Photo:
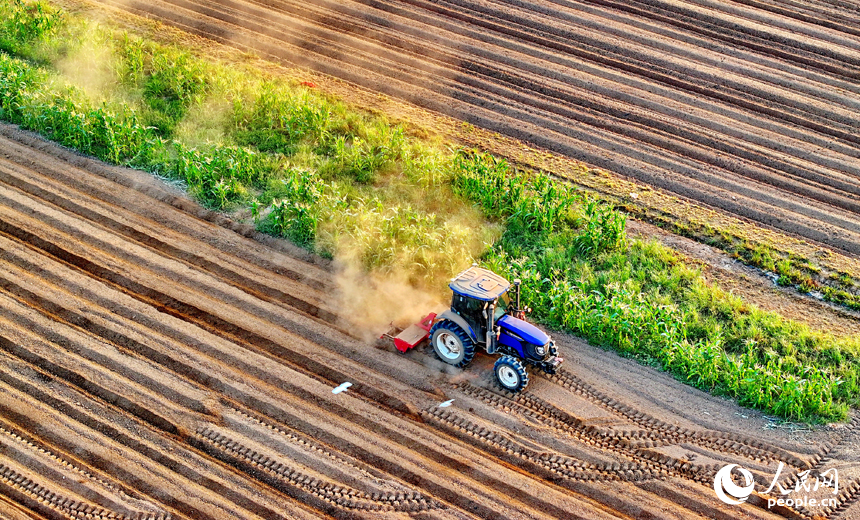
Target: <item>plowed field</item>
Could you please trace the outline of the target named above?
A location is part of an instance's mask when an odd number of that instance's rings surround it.
[[[144,173],[108,167],[2,125],[0,137],[0,518],[91,518],[220,520],[234,518],[458,518],[462,519],[619,518],[779,518],[757,494],[740,507],[722,504],[712,490],[714,475],[724,464],[737,463],[753,472],[763,490],[783,461],[782,485],[792,487],[798,471],[839,468],[839,495],[824,487],[812,495],[837,498],[837,506],[803,511],[856,519],[860,486],[857,425],[811,431],[786,429],[730,403],[693,390],[657,372],[561,335],[557,339],[567,364],[558,376],[534,377],[528,392],[516,396],[500,391],[491,380],[492,358],[479,355],[467,371],[446,369],[425,346],[401,355],[390,346],[356,340],[331,307],[337,298],[329,266],[300,251],[246,237],[254,234],[168,191]],[[354,385],[337,395],[331,390],[347,380]]]
[[[268,58],[318,71],[537,145],[701,203],[854,255],[860,254],[860,9],[856,1],[694,0],[347,0],[98,0],[102,4],[146,16],[231,45],[251,49]]]

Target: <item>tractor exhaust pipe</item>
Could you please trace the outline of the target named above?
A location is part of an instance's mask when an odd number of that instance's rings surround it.
[[[513,281],[515,288],[515,309],[518,314],[520,310],[520,290],[521,280],[517,278]]]
[[[496,345],[497,341],[496,334],[494,329],[495,325],[494,321],[495,307],[494,303],[490,302],[485,312],[487,312],[487,322],[488,320],[486,336],[486,350],[488,354],[494,354],[496,351]]]

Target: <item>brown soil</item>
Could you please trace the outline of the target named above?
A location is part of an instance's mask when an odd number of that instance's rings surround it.
[[[441,364],[426,345],[402,355],[386,344],[371,345],[352,336],[331,305],[334,278],[328,263],[207,211],[140,172],[110,168],[6,126],[0,128],[0,482],[0,517],[75,518],[511,518],[860,518],[860,422],[814,427],[786,424],[679,383],[664,373],[556,333],[566,366],[556,377],[533,376],[528,392],[515,396],[499,391],[491,377],[492,358],[481,355],[462,372]],[[858,274],[858,196],[857,5],[844,2],[661,2],[475,1],[134,1],[104,0],[98,4],[147,16],[285,64],[309,67],[306,75],[327,90],[433,128],[621,199],[633,192],[648,210],[700,218],[784,242],[777,229],[797,237],[791,247],[814,253],[825,243],[843,268]],[[856,333],[852,315],[769,288],[757,273],[733,264],[713,250],[635,222],[630,229],[662,240],[702,263],[708,277],[762,306],[840,333]],[[769,509],[761,493],[739,507],[720,503],[712,489],[715,472],[730,462],[752,471],[759,492],[767,488],[780,461],[786,464],[780,484],[791,489],[798,471],[840,471],[836,508]],[[346,380],[354,385],[337,396],[330,390]],[[582,168],[576,158],[620,176]],[[438,111],[431,116],[407,102]],[[809,496],[828,498],[824,487]]]
[[[612,172],[613,179],[558,163],[547,169],[589,187],[625,196],[619,185],[639,190],[625,178],[718,209],[725,215],[758,224],[856,257],[860,251],[858,216],[860,137],[860,108],[857,83],[860,54],[856,6],[782,4],[774,2],[651,1],[488,0],[404,1],[265,0],[198,2],[102,0],[95,4],[142,15],[292,67],[307,69],[465,121],[482,131],[470,136],[467,127],[457,131],[467,142],[496,148],[508,138],[527,143],[531,149],[508,148],[509,157],[540,167],[556,161],[542,149]],[[636,203],[683,218],[689,205],[645,200]],[[850,271],[860,273],[856,261]]]
[[[370,344],[350,336],[331,311],[332,275],[326,263],[274,241],[253,240],[253,231],[200,208],[141,172],[106,166],[4,125],[0,129],[0,359],[0,497],[15,504],[11,519],[28,511],[45,518],[123,518],[223,519],[228,518],[703,518],[794,518],[798,512],[770,510],[758,494],[739,507],[721,503],[712,490],[714,475],[724,464],[737,463],[753,472],[762,491],[784,461],[783,486],[799,471],[838,468],[843,487],[837,514],[850,519],[857,504],[857,423],[811,428],[785,424],[683,385],[665,374],[561,334],[555,334],[566,366],[552,378],[533,374],[527,393],[513,395],[500,391],[491,378],[493,358],[480,354],[467,370],[454,370],[438,361],[426,345],[402,355],[385,343]],[[342,394],[331,391],[345,380],[354,384]],[[802,511],[834,516],[831,510]]]

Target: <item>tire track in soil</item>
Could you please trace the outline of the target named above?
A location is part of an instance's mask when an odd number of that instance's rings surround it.
[[[255,487],[231,474],[228,468],[218,467],[190,452],[167,436],[158,434],[150,425],[103,404],[46,373],[6,358],[3,367],[14,367],[16,371],[0,373],[0,379],[4,387],[3,402],[0,406],[5,420],[36,438],[38,442],[52,447],[68,460],[75,460],[90,473],[101,471],[120,479],[169,511],[173,517],[215,520],[226,517],[269,518],[284,514],[283,507],[269,491]],[[64,488],[63,481],[49,483],[53,493]],[[94,508],[99,505],[91,503],[85,507]],[[283,502],[285,497],[279,496],[277,500]],[[185,494],[175,493],[180,488]]]
[[[59,149],[43,144],[39,152],[0,138],[8,160],[0,161],[0,351],[0,437],[14,431],[20,454],[14,462],[47,467],[36,479],[12,468],[4,495],[48,518],[121,515],[119,500],[125,496],[153,504],[155,518],[281,517],[327,515],[339,518],[403,518],[416,513],[432,518],[692,518],[706,514],[727,520],[737,513],[707,493],[716,464],[695,464],[660,449],[692,444],[710,453],[763,463],[786,459],[798,469],[820,463],[822,454],[803,459],[753,437],[681,428],[608,397],[564,370],[546,383],[617,414],[630,428],[621,430],[593,426],[534,393],[510,396],[463,384],[452,388],[476,407],[443,411],[437,407],[448,377],[417,351],[411,358],[370,350],[337,328],[335,310],[327,310],[325,290],[333,285],[324,269],[233,237],[261,254],[208,249],[205,231],[188,232],[194,214],[167,205],[155,207],[147,196],[131,191],[85,188],[86,171],[97,164],[81,159],[74,165],[46,155]],[[57,476],[71,467],[85,477],[73,490]],[[356,384],[343,396],[332,395],[330,388],[348,378]],[[693,498],[665,494],[679,482],[693,491]],[[769,511],[743,506],[749,518],[776,518]],[[280,265],[280,278],[271,277],[271,264]],[[181,481],[182,496],[167,492]],[[73,497],[77,488],[87,495],[82,501]],[[373,475],[373,482],[359,482],[363,474]]]
[[[118,398],[109,391],[102,387],[95,387],[79,374],[71,373],[66,369],[62,369],[43,359],[34,358],[27,350],[17,347],[15,342],[4,341],[1,345],[13,355],[22,356],[28,361],[35,364],[39,370],[46,370],[51,374],[68,381],[86,392],[107,400],[122,409],[129,412],[153,426],[161,430],[176,433],[179,428],[137,406],[123,398]],[[385,503],[395,501],[387,497],[377,498],[377,501]],[[199,510],[196,517],[201,517]],[[415,500],[411,498],[405,500]],[[30,325],[29,329],[34,328]],[[304,396],[307,398],[312,396]]]
[[[102,3],[166,22],[225,43],[256,50],[279,61],[305,66],[489,128],[761,223],[849,253],[860,254],[856,204],[858,141],[860,114],[857,103],[833,105],[833,100],[818,102],[811,92],[849,93],[856,85],[859,39],[848,32],[809,19],[799,20],[766,10],[709,3],[648,1],[621,5],[611,1],[526,3],[453,0],[431,4],[422,0],[345,2],[222,1],[205,4],[183,0],[126,4],[106,0]],[[567,79],[600,82],[607,73],[639,83],[635,88],[608,89],[597,98],[564,85]],[[716,131],[700,121],[721,120],[728,113],[743,124],[773,129],[764,143],[753,129]],[[588,31],[570,21],[587,10],[592,24],[603,23],[615,36],[630,32],[630,38],[616,37],[611,48],[596,30]],[[654,92],[674,100],[689,99],[697,102],[668,119]],[[648,27],[653,27],[651,40],[662,40],[664,60],[635,39]],[[689,60],[690,53],[710,49],[733,66]],[[766,70],[743,65],[733,57],[751,55],[768,63]],[[572,73],[569,64],[586,69],[584,76]],[[838,82],[839,88],[824,87],[826,82]],[[801,69],[815,69],[805,77]]]
[[[150,505],[148,511],[128,511],[131,518],[313,517],[322,513],[337,518],[403,518],[417,513],[430,518],[613,518],[632,505],[604,493],[602,503],[490,454],[478,453],[444,431],[423,424],[417,412],[439,399],[432,379],[440,377],[436,367],[410,361],[390,352],[356,353],[354,361],[349,349],[363,347],[328,323],[308,316],[289,302],[278,304],[217,279],[226,272],[171,257],[180,244],[195,252],[198,239],[174,231],[155,236],[166,246],[151,249],[118,223],[134,221],[135,229],[156,229],[151,221],[123,205],[113,206],[52,180],[53,171],[67,169],[74,178],[83,174],[67,163],[53,162],[43,152],[10,146],[0,169],[0,306],[4,311],[0,320],[0,427],[21,437],[15,460],[0,459],[4,469],[21,462],[27,470],[6,472],[10,485],[0,484],[4,497],[47,518],[123,517],[121,500]],[[653,510],[670,509],[678,519],[687,515],[684,505],[664,503],[657,495],[646,494]],[[248,279],[270,282],[268,269],[247,263]],[[329,390],[347,376],[355,384],[345,396],[335,396]],[[160,222],[191,217],[171,207],[161,207]],[[252,309],[271,331],[264,336],[239,305]],[[46,173],[7,164],[52,162]],[[73,486],[62,478],[70,470],[81,476]],[[239,265],[227,250],[217,262]],[[294,261],[283,255],[277,262],[291,269]],[[203,298],[200,288],[225,292]],[[116,189],[113,196],[146,197]],[[298,296],[306,297],[314,291],[305,285]],[[27,474],[41,464],[46,470]],[[367,482],[355,475],[372,475]]]
[[[573,437],[581,444],[596,449],[621,455],[626,460],[602,463],[583,461],[543,447],[532,447],[516,440],[518,434],[494,424],[478,423],[468,418],[463,410],[433,408],[421,412],[426,420],[479,449],[548,478],[562,479],[560,485],[596,497],[608,503],[620,493],[632,498],[643,492],[660,494],[671,488],[673,479],[698,482],[711,489],[717,469],[730,461],[748,460],[756,461],[754,452],[734,442],[716,449],[727,457],[719,463],[698,465],[682,459],[651,452],[646,447],[655,443],[641,440],[656,431],[627,432],[623,435],[586,425],[569,414],[545,405],[535,405],[534,399],[527,395],[515,396],[503,391],[490,391],[464,382],[454,386],[455,394],[474,397],[500,413],[517,415],[546,426],[556,435]],[[619,510],[637,518],[663,518],[666,512],[652,511],[634,499],[624,504],[616,504]],[[696,507],[693,500],[680,500],[687,507],[709,517],[727,520],[736,519],[738,512],[715,510],[710,504]],[[663,442],[668,445],[683,442],[676,437],[658,431]],[[605,488],[611,482],[630,483],[621,490],[614,489],[608,494]],[[771,517],[768,511],[745,511],[749,517]],[[757,470],[751,464],[744,464],[759,476],[766,474],[761,465]],[[716,432],[710,432],[716,440],[725,441],[727,437]],[[636,490],[630,489],[629,484],[636,486]],[[474,407],[469,406],[470,416]]]
[[[174,433],[180,428],[168,424],[164,419],[153,416],[145,410],[126,402],[122,402],[103,388],[95,388],[80,375],[70,373],[68,369],[60,369],[50,362],[43,360],[37,360],[29,356],[28,360],[35,363],[40,369],[46,369],[51,373],[61,377],[84,389],[89,393],[107,399],[114,404],[162,430],[168,430]],[[104,331],[81,319],[73,319],[81,327],[104,337]],[[28,357],[28,352],[22,350],[9,341],[2,344],[8,351],[21,357]],[[16,296],[29,296],[29,303],[39,301],[30,294],[26,294],[23,289],[17,287]],[[117,340],[126,347],[131,343],[127,337],[123,339],[114,334],[111,339]],[[189,405],[190,410],[200,412],[207,412],[199,405]],[[17,323],[29,325],[29,329],[38,331],[38,328],[19,318]],[[196,377],[190,377],[191,380],[206,381],[208,378],[198,373]],[[163,385],[158,385],[164,395],[170,394],[170,388]],[[162,365],[174,368],[170,363],[162,359]],[[67,322],[53,314],[55,320],[62,323]],[[187,374],[194,369],[186,368],[181,372]],[[129,370],[124,370],[120,367],[115,369],[127,374]],[[70,311],[64,309],[66,318],[70,317]],[[42,311],[46,311],[45,304],[40,306]],[[70,343],[67,341],[60,341],[64,345]],[[176,386],[182,380],[172,383]],[[8,289],[8,283],[4,285],[4,289]],[[120,384],[115,387],[122,387],[127,386]],[[106,365],[113,364],[106,361]],[[181,373],[175,372],[181,377]],[[50,333],[46,335],[54,335]],[[73,363],[73,367],[77,364]]]
[[[696,444],[716,453],[726,455],[728,460],[742,459],[768,463],[780,460],[797,469],[810,469],[810,463],[787,451],[759,440],[722,432],[682,429],[655,419],[640,411],[617,403],[607,396],[599,394],[587,395],[591,401],[607,404],[609,409],[624,416],[641,429],[620,431],[592,425],[530,394],[514,395],[504,392],[498,393],[461,383],[457,389],[496,407],[510,408],[519,414],[526,415],[550,427],[564,432],[588,443],[595,443],[604,449],[617,452],[639,463],[633,467],[615,464],[596,470],[613,474],[617,478],[634,481],[664,478],[669,475],[682,475],[686,478],[706,484],[712,483],[714,475],[722,464],[699,465],[657,453],[651,448],[679,444]],[[564,386],[579,395],[584,394],[583,388]],[[813,460],[820,458],[820,453]]]

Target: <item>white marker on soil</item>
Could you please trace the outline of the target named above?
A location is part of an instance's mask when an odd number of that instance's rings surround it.
[[[438,405],[439,408],[449,407],[453,403],[454,399],[450,399],[450,400],[443,402]]]
[[[345,391],[353,384],[349,382],[345,382],[343,383],[337,387],[335,387],[332,391],[333,394],[338,394]]]

